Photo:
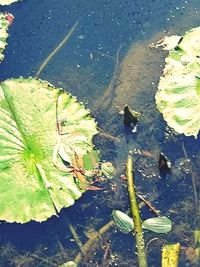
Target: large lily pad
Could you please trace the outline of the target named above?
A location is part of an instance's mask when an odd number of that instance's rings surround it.
[[[170,50],[169,55],[166,59],[166,65],[163,74],[160,79],[158,90],[155,97],[157,106],[159,110],[170,127],[171,127],[178,133],[188,136],[194,135],[193,136],[197,137],[200,127],[200,51],[200,27],[197,27],[188,32],[180,39],[178,44],[174,48]],[[168,43],[170,43],[170,39],[168,39]]]
[[[13,3],[14,2],[20,1],[18,0],[0,0],[0,6],[3,5],[9,5]]]
[[[67,207],[73,205],[75,200],[78,199],[88,188],[81,185],[72,172],[61,171],[53,161],[57,149],[61,156],[58,155],[58,164],[62,167],[66,167],[60,157],[66,157],[68,162],[71,166],[76,164],[75,168],[92,169],[94,165],[94,154],[90,161],[88,155],[92,154],[93,150],[92,138],[97,132],[95,121],[91,118],[88,110],[73,97],[70,94],[55,88],[47,82],[30,78],[27,79],[19,78],[4,81],[0,85],[0,219],[10,222],[19,222],[23,223],[32,220],[39,221],[43,221],[52,216],[57,214],[63,207]],[[74,162],[74,155],[80,159],[81,166],[77,166],[77,162]]]
[[[10,24],[9,22],[9,18],[13,18],[14,17],[10,14],[6,13],[0,13],[0,63],[4,58],[4,57],[3,53],[7,44],[7,41],[6,43],[8,36],[8,28]]]

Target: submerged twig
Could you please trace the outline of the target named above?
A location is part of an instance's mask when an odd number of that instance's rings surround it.
[[[191,166],[189,168],[191,176],[193,188],[194,196],[195,206],[197,218],[197,224],[199,223],[200,217],[200,211],[199,202],[197,190],[195,177],[192,169]],[[182,147],[183,153],[186,159],[189,160],[186,149],[185,150],[185,146],[183,140],[182,141]]]
[[[128,190],[130,202],[131,210],[134,222],[135,228],[136,244],[137,248],[137,252],[139,267],[147,267],[147,261],[145,247],[143,235],[142,226],[140,215],[139,207],[137,202],[136,199],[135,188],[133,173],[133,161],[131,156],[129,154],[127,162],[127,174],[128,186]]]
[[[145,250],[146,248],[146,252],[148,252],[149,247],[152,242],[157,241],[160,239],[157,237],[153,238],[152,238],[147,242],[146,246]]]
[[[61,49],[71,36],[75,30],[78,24],[78,21],[77,21],[70,30],[65,37],[56,47],[48,56],[43,62],[39,68],[35,76],[37,79],[41,73],[49,62],[57,52]]]
[[[93,236],[83,245],[82,249],[83,253],[78,253],[74,260],[74,261],[77,265],[81,262],[83,254],[86,255],[87,253],[91,248],[94,243],[98,241],[101,237],[101,235],[102,235],[106,232],[112,227],[114,226],[114,221],[110,220],[112,221],[110,221],[106,224],[97,232],[95,232]]]
[[[157,209],[147,200],[141,195],[136,192],[135,191],[136,196],[142,200],[140,201],[142,201],[147,205],[150,210],[154,212],[154,215],[155,213],[158,217],[160,215],[160,211],[159,210],[155,210]]]
[[[83,245],[79,237],[72,224],[70,223],[69,222],[68,226],[76,242],[76,243],[78,246],[80,250],[83,255],[84,257],[85,255],[85,253],[83,249]]]
[[[102,107],[103,106],[105,106],[106,101],[107,103],[107,105],[108,109],[109,109],[112,103],[114,96],[116,88],[119,83],[119,79],[118,79],[120,72],[119,61],[119,57],[122,46],[121,44],[117,51],[116,56],[115,67],[114,69],[112,78],[107,88],[102,97],[98,102],[95,108],[95,111]]]
[[[97,127],[98,131],[99,131],[99,135],[102,136],[107,139],[113,141],[118,141],[118,143],[120,139],[118,137],[114,136],[109,133],[105,132],[104,130],[99,127]]]

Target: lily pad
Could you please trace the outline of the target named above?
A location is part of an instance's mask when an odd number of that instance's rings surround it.
[[[0,220],[5,220],[9,222],[19,222],[24,223],[32,220],[39,221],[43,221],[52,216],[58,214],[63,207],[70,206],[88,189],[80,184],[77,178],[78,168],[84,171],[85,165],[84,158],[86,158],[87,170],[93,166],[92,161],[89,156],[93,151],[92,137],[97,133],[96,123],[91,117],[89,111],[70,94],[62,90],[55,87],[47,82],[31,78],[24,79],[20,78],[3,81],[0,85]],[[60,147],[61,147],[69,165],[70,172],[61,170],[67,168],[59,154]],[[54,161],[55,157],[62,168],[58,168]],[[82,177],[87,180],[92,178],[82,174]],[[76,172],[73,173],[73,165],[76,165]],[[74,161],[75,155],[77,160]],[[88,173],[92,174],[92,170]]]
[[[19,0],[0,0],[0,6],[3,5],[9,5],[13,3],[14,2],[21,1]]]
[[[7,39],[9,35],[8,34],[8,28],[11,23],[11,19],[12,21],[14,17],[13,18],[12,14],[8,13],[0,13],[0,63],[4,58],[4,57],[3,53],[7,44]]]
[[[172,127],[177,133],[184,134],[187,136],[192,136],[192,134],[196,139],[200,128],[200,52],[200,27],[197,27],[188,32],[180,39],[178,44],[174,48],[170,50],[169,55],[166,59],[166,65],[163,74],[160,79],[158,87],[158,91],[155,96],[157,107],[170,127]]]

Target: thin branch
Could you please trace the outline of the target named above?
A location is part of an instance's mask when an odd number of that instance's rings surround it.
[[[191,166],[189,166],[189,168],[191,176],[193,188],[194,195],[195,205],[197,217],[197,221],[199,221],[200,215],[199,206],[199,202],[197,190],[195,176]],[[182,141],[182,147],[183,153],[186,159],[189,160],[185,146],[183,140]]]
[[[65,37],[56,47],[48,56],[43,62],[39,68],[35,76],[37,78],[39,78],[39,76],[44,69],[52,58],[53,58],[58,51],[62,48],[72,35],[74,32],[78,24],[78,21],[77,21],[70,30]]]
[[[101,228],[98,232],[94,233],[94,234],[82,247],[82,252],[84,253],[78,253],[74,260],[74,261],[77,265],[81,262],[82,258],[82,256],[87,254],[87,253],[91,248],[94,244],[96,242],[101,238],[101,234],[102,235],[105,233],[116,224],[113,223],[115,222],[111,220],[112,221],[110,221]]]
[[[107,108],[109,109],[112,104],[114,96],[116,89],[117,86],[120,82],[118,78],[120,73],[119,61],[119,57],[122,46],[121,44],[120,47],[118,49],[116,54],[115,67],[114,69],[112,78],[109,84],[102,97],[98,102],[94,110],[96,111],[102,107],[103,105],[105,108],[105,103],[107,103]]]
[[[109,133],[105,132],[102,128],[98,127],[97,128],[98,132],[99,130],[99,135],[102,136],[107,139],[110,140],[119,142],[120,140],[118,137],[114,136]]]
[[[70,222],[68,226],[76,242],[76,243],[78,246],[83,256],[85,256],[85,251],[83,249],[83,245],[76,231],[71,223]]]

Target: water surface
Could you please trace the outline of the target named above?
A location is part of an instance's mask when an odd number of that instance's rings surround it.
[[[104,185],[106,190],[98,192],[87,192],[73,207],[62,210],[59,217],[53,217],[47,221],[40,224],[33,222],[24,225],[1,223],[0,228],[0,241],[1,245],[0,266],[57,266],[66,260],[72,260],[79,250],[68,228],[68,219],[73,224],[84,243],[87,239],[85,233],[93,228],[98,229],[111,219],[111,213],[113,209],[119,209],[125,211],[129,208],[126,185],[119,177],[123,173],[128,151],[137,149],[149,151],[153,154],[152,158],[135,156],[135,170],[137,189],[151,201],[156,208],[161,210],[163,215],[169,216],[178,230],[189,238],[193,240],[193,231],[197,228],[194,205],[193,189],[190,168],[195,175],[199,190],[199,178],[200,152],[199,140],[191,137],[177,136],[168,128],[154,105],[154,97],[161,73],[164,66],[165,53],[160,50],[151,50],[148,45],[167,35],[175,34],[182,35],[187,30],[199,25],[200,2],[196,0],[188,1],[178,0],[174,1],[160,0],[145,1],[99,0],[89,0],[85,1],[75,0],[50,0],[27,0],[7,6],[1,7],[0,11],[9,11],[16,17],[9,31],[10,36],[5,54],[5,59],[0,66],[0,77],[1,81],[9,78],[34,76],[42,62],[64,37],[77,20],[79,23],[77,29],[67,43],[52,60],[40,75],[41,78],[72,93],[89,108],[101,128],[106,132],[118,138],[115,142],[98,135],[94,141],[97,147],[101,152],[101,159],[111,161],[117,165],[119,172],[117,177]],[[95,252],[90,252],[81,266],[134,266],[136,260],[134,240],[132,236],[126,235],[114,230],[108,233],[101,241]],[[184,248],[192,247],[192,243],[174,234],[162,235],[145,233],[146,242],[156,238],[149,246],[149,266],[160,266],[160,250],[163,243],[180,242]],[[123,118],[119,113],[126,103],[132,108],[143,113],[144,117],[139,124],[137,133],[133,133],[124,129]],[[157,167],[158,156],[161,151],[171,160],[174,171],[161,178]],[[180,266],[195,266],[183,248],[180,259]],[[105,253],[101,245],[110,245],[110,251],[107,261],[102,260]],[[188,168],[183,151],[183,141],[191,164]],[[153,216],[145,207],[142,212],[143,219]]]

